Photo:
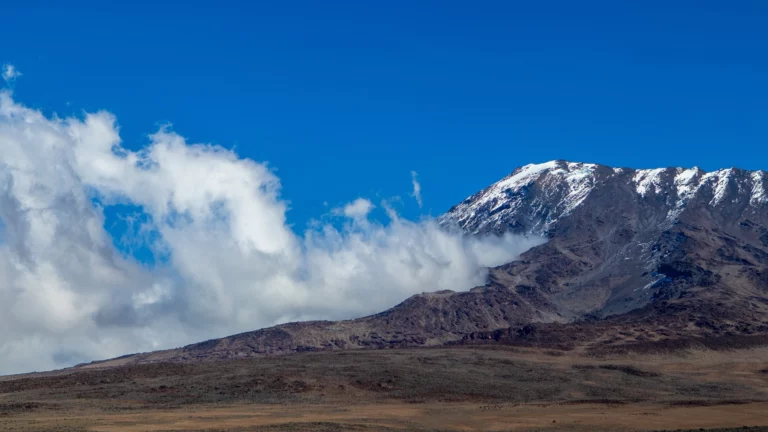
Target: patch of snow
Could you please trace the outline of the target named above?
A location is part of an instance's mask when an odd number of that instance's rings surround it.
[[[768,202],[768,194],[766,191],[766,179],[764,171],[756,171],[751,174],[752,188],[750,198],[750,205],[758,206]]]
[[[702,172],[697,166],[691,169],[679,169],[675,177],[674,182],[677,191],[678,197],[690,197],[698,189],[699,185],[698,178]]]
[[[596,164],[552,161],[540,164],[530,164],[517,169],[512,174],[466,200],[451,211],[451,217],[461,225],[474,225],[473,231],[481,231],[484,227],[498,222],[509,214],[514,214],[527,198],[521,191],[536,182],[541,194],[528,203],[534,213],[549,214],[549,217],[537,224],[537,230],[543,232],[550,225],[579,206],[591,191],[594,185],[594,172],[597,166]],[[554,200],[556,208],[549,208]]]
[[[557,168],[557,161],[551,161],[540,164],[530,164],[522,167],[511,175],[492,186],[493,190],[502,190],[510,188],[517,188],[530,182],[535,177],[541,174],[543,171],[550,170]]]
[[[569,188],[569,194],[561,201],[563,208],[560,216],[567,215],[580,205],[593,189],[594,185],[594,172],[597,165],[591,164],[580,164],[568,163],[570,172],[566,174],[564,179],[567,183]]]
[[[633,181],[636,185],[636,189],[639,194],[644,197],[652,190],[655,192],[659,189],[660,185],[661,175],[667,170],[663,168],[657,168],[659,169],[641,170],[637,170],[633,177]]]
[[[691,198],[693,198],[701,185],[699,180],[703,172],[697,167],[689,169],[684,169],[678,168],[674,180],[674,184],[676,192],[678,198],[675,206],[675,210],[681,210]],[[675,216],[679,215],[679,211]]]
[[[702,185],[706,182],[712,182],[716,183],[713,189],[713,197],[709,205],[716,206],[722,201],[726,194],[728,185],[733,174],[733,168],[728,169],[720,170],[702,176]]]

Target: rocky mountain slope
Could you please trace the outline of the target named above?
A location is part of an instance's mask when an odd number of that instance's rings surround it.
[[[443,223],[455,223],[470,233],[532,232],[546,235],[551,241],[527,253],[523,260],[494,269],[491,279],[507,286],[525,286],[529,292],[548,298],[566,321],[589,314],[601,317],[628,312],[660,299],[691,294],[691,289],[711,287],[698,295],[721,296],[730,301],[737,297],[733,290],[758,302],[751,308],[762,314],[765,303],[758,300],[765,297],[768,238],[768,177],[764,171],[753,172],[729,169],[707,173],[697,168],[689,169],[676,168],[640,170],[559,161],[521,167],[508,177],[462,202],[442,217]]]
[[[698,168],[666,168],[643,170],[607,167],[602,165],[561,161],[552,161],[541,164],[530,164],[517,169],[507,177],[472,196],[450,209],[441,219],[445,223],[453,221],[466,231],[474,234],[512,232],[554,234],[561,221],[584,208],[592,208],[598,213],[608,212],[612,198],[635,203],[623,211],[643,210],[637,216],[655,224],[673,225],[684,212],[694,212],[703,208],[712,213],[723,213],[724,218],[737,218],[743,214],[758,218],[768,202],[768,174],[764,171],[748,171],[732,168],[708,173]]]
[[[537,328],[547,331],[553,340],[574,330],[591,335],[592,344],[624,344],[681,337],[768,334],[768,174],[763,171],[748,171],[732,168],[708,173],[698,169],[671,168],[643,170],[561,161],[519,167],[507,177],[461,202],[439,219],[444,226],[455,226],[475,236],[508,232],[546,236],[550,241],[525,253],[520,260],[492,269],[486,285],[462,293],[440,292],[415,296],[380,314],[350,321],[294,323],[206,342],[174,350],[127,357],[116,362],[187,361],[264,355],[314,350],[404,346],[424,346],[493,339],[532,340]]]

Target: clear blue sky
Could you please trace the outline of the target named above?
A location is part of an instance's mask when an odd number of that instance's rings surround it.
[[[308,219],[327,212],[324,202],[337,205],[358,197],[408,196],[411,170],[418,171],[423,187],[424,213],[438,214],[522,164],[559,158],[634,167],[682,166],[768,168],[768,1],[516,2],[512,1],[266,2],[196,1],[68,2],[55,5],[30,1],[2,5],[0,63],[12,63],[24,74],[16,83],[15,98],[25,104],[63,115],[104,108],[117,115],[127,147],[140,147],[160,123],[172,122],[174,129],[194,142],[210,142],[237,149],[240,155],[271,163],[284,183],[283,195],[293,203],[288,218],[301,230]],[[402,212],[412,217],[420,212],[409,200]]]

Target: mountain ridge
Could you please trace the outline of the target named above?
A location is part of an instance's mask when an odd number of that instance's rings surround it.
[[[550,240],[524,253],[518,260],[490,269],[486,284],[463,292],[444,291],[415,295],[379,314],[351,320],[290,323],[164,351],[121,358],[118,362],[184,362],[285,354],[308,351],[444,345],[498,339],[529,343],[536,328],[545,329],[553,340],[575,329],[593,335],[582,343],[590,349],[603,344],[621,346],[674,339],[768,333],[768,197],[768,180],[765,171],[749,171],[731,168],[708,173],[697,168],[665,168],[641,170],[558,160],[516,168],[510,175],[460,202],[437,220],[441,225],[457,227],[470,235],[514,233],[545,236]]]
[[[740,188],[748,181],[751,205],[760,206],[768,203],[768,174],[762,170],[749,171],[733,167],[707,172],[697,167],[689,168],[674,167],[649,169],[615,168],[599,164],[554,160],[539,164],[529,164],[516,169],[506,177],[462,201],[439,218],[444,225],[453,220],[461,228],[473,234],[488,232],[488,227],[495,228],[496,233],[505,232],[493,223],[518,211],[521,205],[520,198],[533,183],[545,186],[556,186],[565,182],[568,187],[565,191],[554,190],[553,194],[559,194],[559,207],[549,207],[542,225],[533,227],[529,232],[544,233],[548,227],[577,208],[593,190],[595,181],[601,181],[600,177],[615,176],[631,177],[630,185],[634,185],[639,196],[643,198],[670,192],[674,186],[675,195],[678,199],[675,207],[677,211],[699,193],[713,193],[710,205],[720,204],[729,191],[730,181],[741,174],[742,180],[735,185]],[[534,205],[531,210],[542,211]],[[672,220],[677,215],[671,215]]]

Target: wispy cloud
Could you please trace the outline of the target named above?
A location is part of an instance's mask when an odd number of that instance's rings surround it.
[[[423,207],[421,192],[421,186],[418,180],[418,173],[415,171],[411,171],[411,175],[413,190],[411,196],[417,201],[419,208]]]
[[[2,76],[5,81],[9,84],[13,84],[18,77],[22,76],[22,74],[14,65],[10,64],[4,64],[2,67]]]

